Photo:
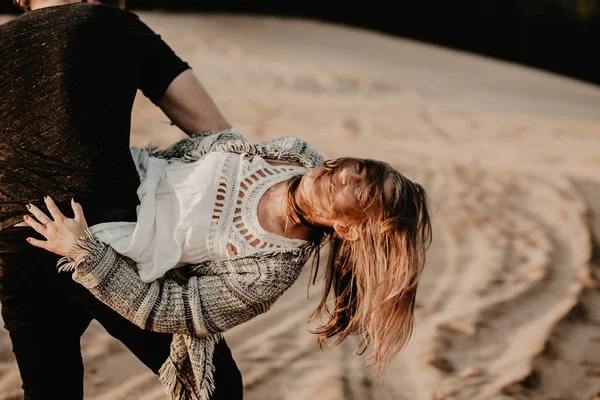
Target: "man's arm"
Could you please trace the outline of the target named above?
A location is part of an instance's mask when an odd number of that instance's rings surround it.
[[[159,106],[168,117],[181,129],[189,135],[200,131],[211,130],[224,130],[232,127],[225,119],[208,93],[190,68],[188,64],[179,58],[157,33],[140,20],[138,16],[128,11],[124,11],[120,14],[124,17],[122,29],[124,38],[129,38],[128,44],[132,51],[132,55],[135,66],[137,87],[155,104]]]
[[[192,70],[188,69],[183,72],[174,79],[168,87],[164,95],[157,103],[162,110],[171,120],[176,125],[188,135],[197,132],[211,130],[218,131],[227,129],[231,127],[222,114],[215,103]]]

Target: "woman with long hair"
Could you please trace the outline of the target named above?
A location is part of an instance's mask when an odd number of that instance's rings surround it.
[[[213,390],[211,352],[225,331],[264,312],[293,284],[307,260],[313,255],[316,266],[321,245],[329,244],[322,300],[311,318],[324,314],[326,321],[317,331],[319,345],[336,336],[335,346],[352,334],[362,337],[358,352],[371,348],[368,362],[380,376],[408,340],[413,329],[416,291],[432,232],[425,190],[382,161],[344,157],[323,162],[322,156],[300,138],[286,137],[252,145],[232,129],[219,132],[201,132],[162,150],[132,149],[141,180],[137,222],[107,223],[87,227],[82,207],[72,200],[74,218],[66,218],[49,196],[44,199],[50,216],[32,204],[23,219],[46,240],[28,238],[33,245],[63,256],[59,269],[73,272],[73,279],[126,318],[145,329],[175,334],[170,355],[158,374],[173,399],[209,399]],[[327,301],[333,295],[332,307]]]

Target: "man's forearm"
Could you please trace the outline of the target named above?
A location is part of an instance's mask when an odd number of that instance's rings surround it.
[[[157,104],[170,119],[176,125],[184,132],[189,135],[196,132],[208,130],[224,130],[232,127],[220,111],[216,104],[201,83],[192,70],[187,70],[182,73],[171,83],[162,99]]]

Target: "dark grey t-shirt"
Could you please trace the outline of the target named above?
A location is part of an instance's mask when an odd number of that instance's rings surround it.
[[[139,182],[129,150],[131,112],[135,95],[138,88],[155,103],[160,100],[169,85],[180,73],[189,68],[161,39],[134,14],[108,5],[77,3],[68,5],[50,7],[28,12],[0,26],[0,230],[22,221],[26,203],[43,204],[43,195],[51,195],[65,212],[70,210],[69,201],[73,197],[83,205],[85,213],[97,223],[108,210],[134,210],[138,202],[136,192]]]

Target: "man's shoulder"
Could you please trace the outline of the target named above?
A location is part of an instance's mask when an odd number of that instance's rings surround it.
[[[92,4],[90,10],[91,11],[103,16],[110,16],[115,18],[119,18],[125,20],[139,20],[138,15],[131,11],[123,9],[120,9],[114,6],[103,4]]]
[[[86,19],[95,19],[103,21],[110,24],[121,22],[126,24],[132,22],[136,23],[140,21],[139,17],[134,13],[128,10],[123,10],[113,6],[104,4],[100,4],[82,3],[83,7],[80,8],[79,13],[86,17]]]

